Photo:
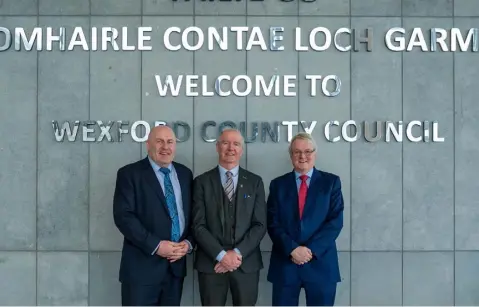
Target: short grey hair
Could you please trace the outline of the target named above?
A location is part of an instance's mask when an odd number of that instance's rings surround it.
[[[239,129],[228,126],[226,126],[221,132],[216,141],[216,144],[219,144],[219,141],[224,132],[229,131],[234,131],[238,132],[241,138],[241,144],[243,148],[245,147],[245,143],[244,138],[240,130]]]
[[[296,134],[292,139],[289,146],[289,153],[292,154],[292,149],[293,143],[297,140],[305,140],[310,142],[313,146],[313,150],[316,151],[317,147],[316,143],[313,137],[308,133],[304,132],[299,132],[301,133]]]

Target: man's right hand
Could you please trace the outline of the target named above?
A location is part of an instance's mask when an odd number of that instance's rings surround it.
[[[308,262],[312,259],[312,254],[311,250],[306,247],[302,246],[300,246],[296,248],[291,252],[292,259],[293,257],[293,262],[300,265],[304,264]]]
[[[232,271],[236,270],[241,264],[242,262],[242,256],[241,256],[231,249],[229,252],[228,250],[225,256],[224,256],[220,262],[227,270]]]
[[[180,250],[182,249],[182,245],[183,244],[170,241],[164,240],[162,241],[161,241],[159,246],[156,252],[157,255],[162,257],[165,258],[173,257],[175,256],[175,252],[176,250]]]

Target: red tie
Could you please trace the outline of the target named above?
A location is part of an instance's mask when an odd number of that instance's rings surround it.
[[[299,177],[302,181],[299,189],[299,213],[300,219],[302,218],[302,214],[304,209],[305,201],[306,201],[307,189],[308,189],[306,181],[308,177],[307,175],[302,175]]]

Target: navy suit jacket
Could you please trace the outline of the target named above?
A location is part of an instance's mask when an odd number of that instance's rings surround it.
[[[153,285],[161,283],[170,266],[172,273],[179,277],[186,277],[186,256],[172,264],[166,259],[153,253],[161,240],[171,240],[171,220],[162,188],[147,157],[137,162],[124,166],[118,170],[113,205],[114,222],[124,237],[119,276],[120,282],[133,283],[140,285]],[[191,215],[191,197],[193,177],[191,170],[180,163],[173,162],[180,183],[185,221],[185,228],[180,241],[187,239],[194,246],[194,241],[191,235],[190,227]]]
[[[309,282],[323,284],[340,282],[340,276],[337,251],[335,242],[343,226],[343,212],[344,206],[340,178],[336,175],[314,169],[308,190],[302,220],[299,219],[298,193],[294,171],[286,174],[275,179],[271,182],[269,195],[267,203],[268,211],[268,233],[273,243],[268,274],[268,281],[285,285]],[[301,266],[294,263],[290,254],[297,246],[306,246],[313,252],[313,260]]]

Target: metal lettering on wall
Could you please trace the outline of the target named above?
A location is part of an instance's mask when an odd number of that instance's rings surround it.
[[[170,51],[177,51],[181,49],[192,51],[196,51],[204,48],[208,50],[252,50],[254,46],[265,51],[286,51],[287,49],[283,43],[287,35],[292,35],[294,51],[306,51],[323,52],[332,48],[340,52],[358,52],[365,50],[369,52],[373,52],[373,28],[364,29],[341,27],[335,30],[320,26],[308,30],[297,27],[291,29],[278,25],[263,28],[258,26],[209,27],[205,29],[197,26],[189,26],[182,28],[175,26],[169,27],[157,35],[151,35],[155,28],[149,26],[141,26],[134,29],[127,27],[92,27],[88,29],[79,26],[71,28],[63,27],[36,27],[30,28],[16,27],[9,29],[0,25],[0,51],[6,51],[12,49],[17,51],[48,50],[72,51],[78,49],[97,51],[113,50],[118,51],[153,51],[150,41],[158,37],[163,38],[163,47]],[[448,51],[479,52],[479,28],[467,28],[463,29],[454,27],[449,29],[437,27],[426,29],[416,27],[409,29],[398,27],[393,27],[385,31],[383,40],[388,50],[396,52],[410,52],[416,49],[426,52]],[[173,38],[180,39],[179,43],[172,43]],[[226,39],[231,35],[238,39]],[[299,0],[303,2],[315,2],[313,1]],[[241,39],[245,33],[247,39]]]
[[[205,2],[219,2],[217,1],[224,2],[240,2],[244,0],[200,0],[198,1]],[[295,1],[308,2],[314,2],[317,0],[277,0],[280,2],[291,2]],[[250,0],[248,1],[255,2],[262,2],[266,0]],[[173,2],[177,2],[179,0],[172,0]],[[188,2],[191,0],[184,0],[182,1]]]
[[[334,143],[341,141],[350,142],[361,140],[372,143],[382,141],[388,143],[393,141],[402,142],[406,139],[412,142],[442,142],[446,141],[440,134],[438,121],[424,121],[414,120],[409,123],[388,121],[360,122],[353,120],[342,122],[333,119],[323,125],[321,133],[327,141]],[[192,136],[193,129],[189,123],[182,121],[167,122],[163,121],[155,121],[151,123],[141,120],[132,122],[119,120],[111,121],[66,121],[61,124],[53,119],[52,124],[54,137],[57,142],[62,142],[66,140],[70,142],[80,141],[87,142],[121,142],[125,140],[125,135],[129,135],[134,142],[146,142],[152,126],[167,125],[173,129],[177,137],[177,142],[187,142]],[[218,122],[212,120],[201,123],[199,127],[199,135],[204,142],[213,143],[224,128],[231,127],[241,131],[246,143],[260,142],[265,143],[269,141],[277,143],[281,141],[290,142],[294,134],[293,129],[298,126],[302,131],[312,134],[318,123],[317,121],[306,121],[286,120],[269,122],[265,121],[257,121],[249,122],[243,121],[237,122],[229,120]],[[432,137],[430,132],[432,128]]]

